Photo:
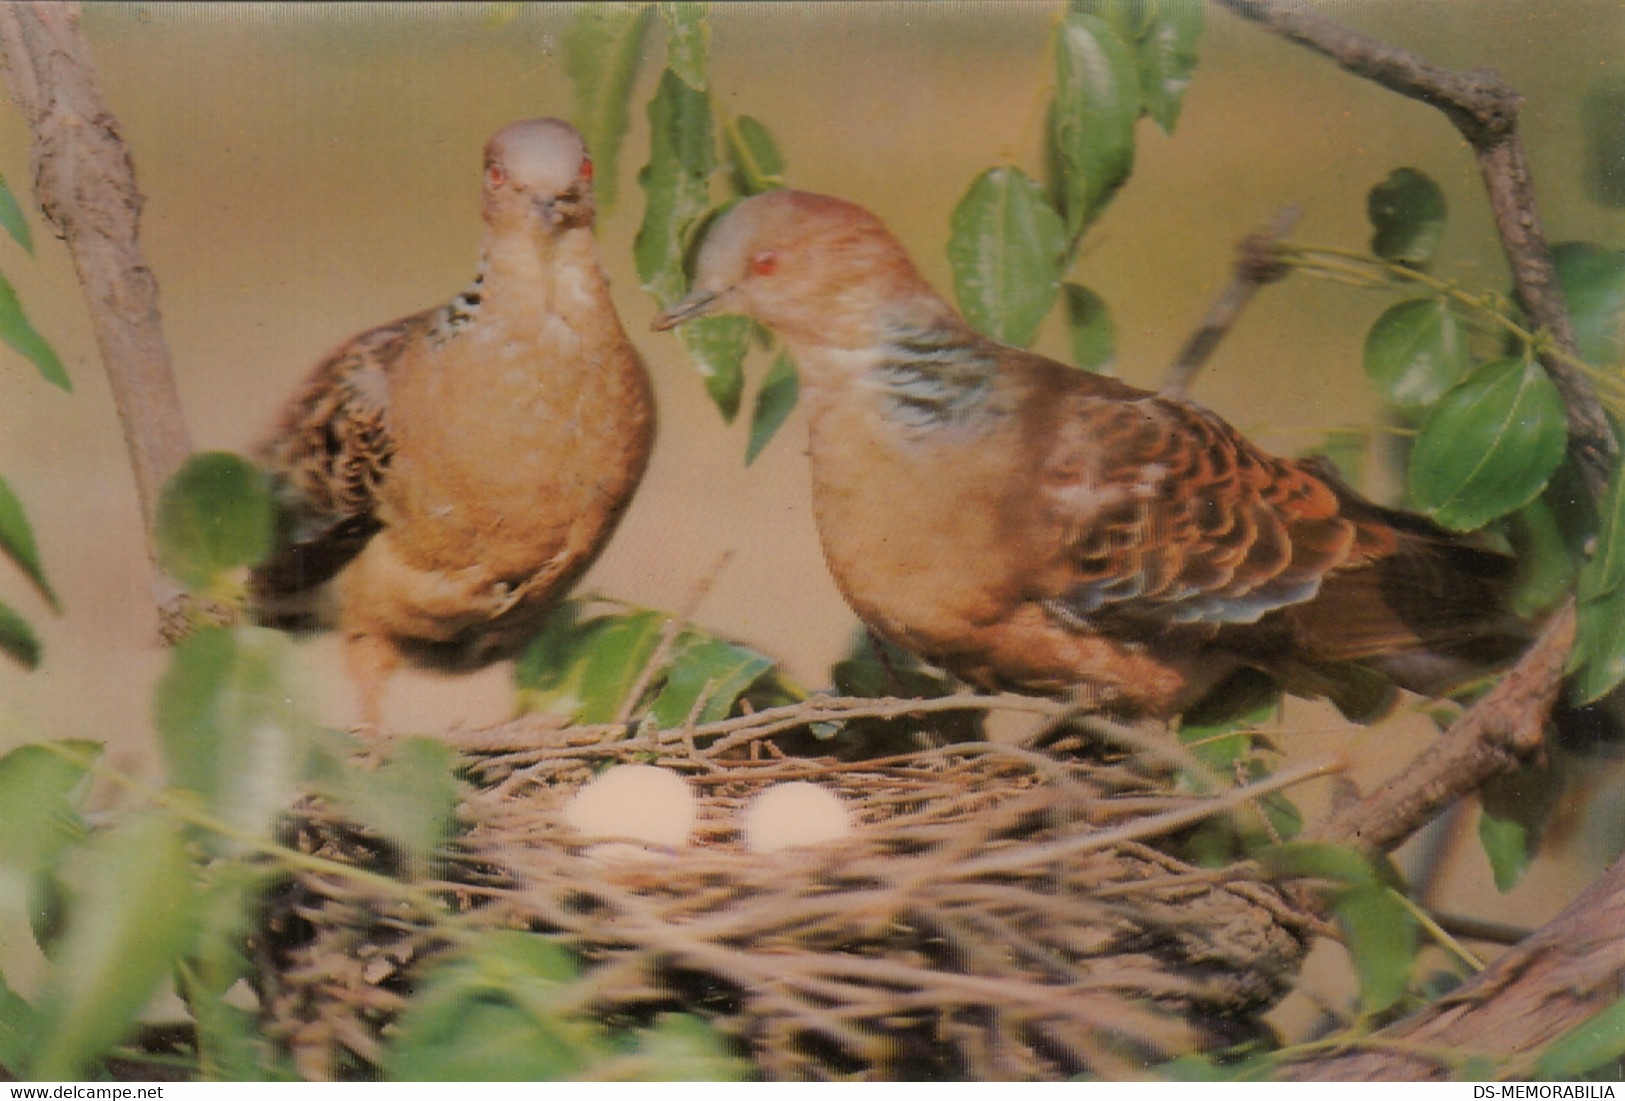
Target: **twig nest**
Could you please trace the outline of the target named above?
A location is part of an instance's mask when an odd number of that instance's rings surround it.
[[[852,831],[850,817],[840,797],[820,784],[801,781],[774,785],[761,792],[750,804],[744,817],[744,832],[748,847],[755,852],[773,852],[794,847],[815,845],[847,837]]]
[[[673,771],[641,763],[613,766],[582,787],[564,805],[563,818],[568,825],[587,837],[629,839],[676,847],[687,843],[696,821],[696,801],[688,783]]]

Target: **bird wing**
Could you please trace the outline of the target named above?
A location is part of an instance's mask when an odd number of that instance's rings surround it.
[[[370,331],[345,343],[317,366],[287,406],[271,436],[258,450],[261,462],[270,473],[282,513],[280,550],[254,570],[252,588],[263,597],[301,592],[330,580],[382,526],[377,508],[395,446],[390,427],[390,374],[395,364],[430,323],[430,314],[419,314]]]
[[[1370,561],[1394,550],[1394,535],[1383,526],[1358,524],[1341,513],[1339,493],[1303,465],[1267,455],[1214,415],[1193,405],[1120,386],[1091,385],[1072,387],[1062,407],[1045,473],[1049,504],[1062,530],[1067,582],[1054,610],[1094,629],[1113,622],[1134,625],[1137,630],[1183,624],[1252,624],[1270,612],[1314,598],[1330,571]]]

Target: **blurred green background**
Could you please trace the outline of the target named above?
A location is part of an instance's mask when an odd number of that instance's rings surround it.
[[[468,280],[477,256],[480,146],[514,118],[573,112],[559,44],[570,4],[189,4],[88,3],[82,20],[147,198],[143,232],[195,445],[247,450],[295,383],[328,348],[357,331],[444,300]],[[1451,220],[1437,272],[1475,290],[1508,284],[1470,153],[1440,114],[1346,75],[1330,63],[1213,8],[1179,129],[1171,139],[1142,121],[1135,175],[1088,237],[1073,276],[1106,298],[1117,324],[1120,375],[1151,387],[1226,279],[1235,242],[1286,203],[1304,209],[1296,240],[1358,249],[1368,242],[1364,193],[1397,165],[1420,167],[1447,190]],[[874,209],[905,242],[930,280],[947,290],[947,215],[980,170],[1010,161],[1038,174],[1053,3],[720,3],[712,9],[712,88],[722,109],[759,117],[780,141],[792,186],[836,194]],[[109,739],[116,761],[151,773],[147,692],[161,665],[133,485],[77,285],[64,250],[42,232],[35,261],[3,241],[0,258],[36,325],[63,354],[78,392],[63,396],[10,352],[0,352],[0,467],[25,503],[66,612],[54,619],[16,571],[0,571],[0,597],[36,623],[46,651],[35,674],[0,663],[0,709],[28,734]],[[649,144],[643,112],[664,50],[658,21],[636,86],[617,203],[599,230],[618,305],[656,380],[661,416],[659,448],[641,494],[586,587],[651,607],[679,608],[727,550],[736,552],[695,618],[769,652],[808,686],[822,686],[856,625],[825,574],[809,510],[801,420],[794,418],[750,469],[743,465],[748,416],[724,428],[672,336],[647,332],[654,303],[639,289],[630,258],[643,200],[633,178]],[[1523,128],[1550,237],[1625,246],[1625,169],[1616,175],[1625,123],[1625,8],[1611,0],[1349,0],[1309,5],[1450,68],[1494,67],[1526,97]],[[1306,450],[1325,429],[1377,418],[1359,360],[1365,329],[1390,299],[1297,275],[1259,297],[1199,381],[1193,395],[1281,454]],[[1440,884],[1447,905],[1534,924],[1549,916],[1594,874],[1609,829],[1592,824],[1501,903],[1480,895],[1489,873],[1469,843]],[[466,678],[415,677],[391,687],[390,724],[430,730],[506,716],[506,668]],[[1292,705],[1290,749],[1347,748],[1365,784],[1393,769],[1432,734],[1421,721],[1350,734],[1326,709]],[[330,638],[307,645],[307,678],[328,722],[347,723],[354,711]],[[27,128],[10,104],[0,106],[0,171],[21,196],[30,178]],[[1064,357],[1065,339],[1053,317],[1037,346]]]

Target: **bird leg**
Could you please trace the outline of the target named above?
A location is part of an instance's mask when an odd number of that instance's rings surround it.
[[[362,630],[353,630],[346,633],[344,655],[347,670],[357,689],[360,711],[359,732],[369,739],[377,738],[381,733],[382,698],[388,679],[401,663],[400,651],[394,642],[387,637]]]

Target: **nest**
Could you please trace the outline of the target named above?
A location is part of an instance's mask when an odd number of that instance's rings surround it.
[[[764,1076],[776,1079],[1051,1079],[1083,1074],[1122,1079],[1181,1052],[1243,1038],[1288,987],[1316,926],[1270,884],[1190,865],[1136,835],[1135,823],[1164,819],[1204,798],[1175,791],[1167,765],[1134,753],[1039,751],[985,743],[963,743],[865,761],[786,756],[766,742],[733,739],[706,752],[686,743],[588,741],[470,759],[467,774],[476,786],[460,811],[466,825],[436,879],[420,881],[481,925],[545,932],[571,946],[586,965],[578,1001],[582,1009],[622,1023],[673,1008],[702,1014],[738,1040]],[[278,894],[258,946],[268,977],[262,994],[270,1032],[288,1047],[308,1078],[376,1074],[384,1032],[409,995],[420,964],[445,946],[410,906],[325,874],[302,874]],[[650,761],[685,775],[699,799],[699,821],[690,846],[627,856],[577,834],[560,820],[563,802],[610,762]],[[770,854],[749,851],[740,826],[745,803],[771,784],[810,779],[841,795],[856,828],[843,840]],[[308,850],[400,875],[399,856],[384,843],[312,804],[294,820],[296,841]]]

